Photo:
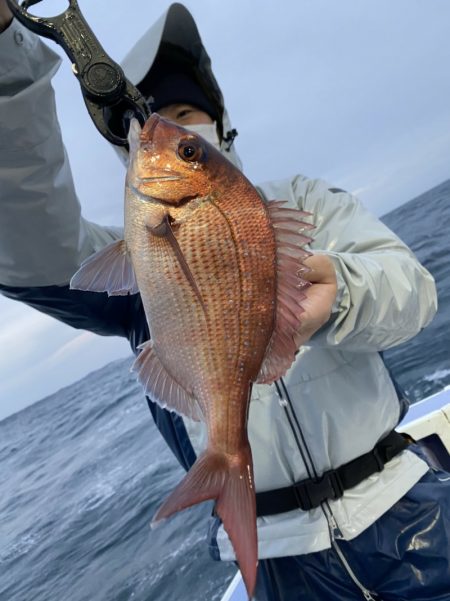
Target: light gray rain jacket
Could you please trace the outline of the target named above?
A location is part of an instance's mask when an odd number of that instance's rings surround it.
[[[284,379],[290,400],[278,398],[275,386],[255,385],[249,415],[249,436],[253,454],[257,492],[276,489],[308,477],[308,472],[320,474],[366,453],[399,423],[400,402],[379,352],[407,340],[428,324],[436,311],[435,282],[410,251],[387,227],[365,210],[353,195],[331,189],[326,182],[298,176],[257,186],[264,198],[288,200],[290,205],[312,213],[315,227],[311,251],[328,255],[335,265],[338,281],[338,293],[331,320],[300,351],[296,361]],[[116,231],[87,222],[82,218],[56,116],[50,81],[61,60],[39,39],[14,22],[0,37],[0,284],[21,287],[66,284],[83,259],[119,236]],[[258,518],[259,554],[261,558],[301,554],[329,548],[332,536],[352,539],[368,527],[408,491],[427,470],[426,464],[408,449],[390,461],[381,473],[376,473],[335,500],[310,511],[295,510],[280,515]],[[137,45],[124,62],[127,75],[136,84],[145,75],[155,55],[161,36],[175,37],[183,47],[202,46],[193,18],[179,5],[174,5]],[[185,421],[194,448],[198,451],[206,444],[203,426]],[[221,559],[235,558],[226,534],[221,527],[216,535]],[[230,125],[225,113],[224,129]]]

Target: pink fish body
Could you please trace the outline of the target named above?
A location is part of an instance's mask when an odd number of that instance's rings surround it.
[[[127,176],[125,207],[125,241],[116,242],[85,262],[72,281],[72,286],[117,294],[140,291],[152,339],[143,345],[134,367],[147,394],[162,406],[207,424],[208,446],[182,481],[161,506],[153,520],[158,521],[201,501],[214,498],[218,513],[232,542],[248,593],[252,595],[256,583],[257,547],[255,496],[251,451],[247,436],[247,420],[252,382],[270,383],[282,375],[291,364],[298,346],[303,282],[299,274],[306,252],[301,247],[311,239],[302,233],[311,226],[302,222],[305,214],[297,210],[284,208],[280,202],[265,203],[242,173],[199,136],[175,125],[153,114],[141,131],[135,120],[132,124],[130,134],[130,164]]]

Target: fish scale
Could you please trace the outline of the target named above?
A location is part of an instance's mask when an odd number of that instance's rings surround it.
[[[166,348],[172,348],[174,340],[169,340],[160,325],[163,321],[178,315],[177,328],[178,335],[187,338],[195,349],[198,366],[192,366],[189,376],[189,387],[199,389],[199,383],[206,380],[205,387],[209,388],[209,396],[217,389],[222,389],[229,379],[229,369],[224,357],[232,346],[228,341],[239,334],[239,322],[234,312],[223,310],[223,290],[235,289],[238,282],[234,266],[235,260],[233,256],[226,258],[231,267],[226,271],[221,265],[222,247],[213,246],[198,256],[195,262],[191,261],[198,238],[198,232],[204,229],[196,224],[191,228],[180,227],[178,241],[193,274],[206,305],[206,313],[202,308],[185,278],[175,281],[174,286],[183,290],[184,294],[183,303],[191,304],[190,310],[182,312],[179,305],[176,307],[164,302],[164,314],[157,313],[151,309],[152,297],[147,301],[149,305],[148,314],[152,316],[149,320],[150,331],[157,337],[166,336]],[[220,222],[216,224],[214,218],[216,211],[205,208],[205,212],[220,235],[222,230]],[[167,365],[171,364],[172,374],[177,370],[178,357],[175,352],[169,359]],[[225,337],[223,317],[230,323]],[[216,282],[212,287],[208,282],[210,273]],[[170,262],[173,254],[169,247],[166,260]],[[170,281],[166,280],[164,290],[172,289]],[[192,332],[199,333],[196,337],[197,345],[191,338]],[[206,413],[208,410],[208,400],[202,403]],[[202,392],[198,390],[200,402]],[[180,269],[177,274],[180,278]]]

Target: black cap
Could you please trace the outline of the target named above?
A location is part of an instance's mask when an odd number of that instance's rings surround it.
[[[217,121],[217,112],[211,102],[205,94],[199,84],[187,74],[182,72],[172,72],[164,75],[148,87],[148,102],[152,112],[158,112],[158,110],[171,104],[186,103],[192,105],[208,114],[213,121]]]
[[[177,103],[189,103],[206,112],[222,128],[222,120],[223,106],[221,96],[212,74],[206,68],[202,61],[178,46],[163,42],[160,46],[157,56],[145,77],[137,86],[140,91],[149,101],[150,109],[155,113],[162,107]]]

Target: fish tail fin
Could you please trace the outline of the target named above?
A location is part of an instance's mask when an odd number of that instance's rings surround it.
[[[250,446],[247,444],[237,455],[229,455],[209,449],[200,456],[185,477],[169,496],[154,516],[152,524],[164,519],[181,510],[203,501],[212,499],[216,499],[216,510],[231,540],[248,594],[252,596],[256,583],[257,561],[257,541],[255,496]]]

